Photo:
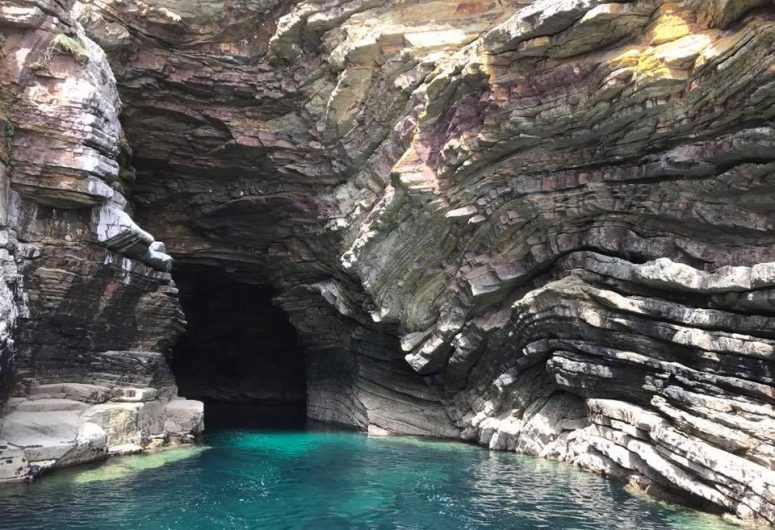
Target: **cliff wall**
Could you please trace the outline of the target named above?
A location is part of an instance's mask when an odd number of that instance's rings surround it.
[[[0,11],[7,34],[2,53],[3,98],[14,130],[5,159],[9,243],[5,282],[17,301],[0,312],[12,334],[0,327],[0,352],[15,350],[15,378],[56,382],[95,370],[78,360],[106,351],[168,351],[183,327],[168,260],[274,290],[274,303],[297,329],[306,357],[307,415],[370,430],[461,438],[492,448],[554,457],[631,482],[649,491],[746,518],[775,522],[773,349],[775,345],[775,243],[774,218],[775,11],[770,0],[557,0],[353,2],[95,0],[8,2]]]
[[[202,403],[177,399],[175,382],[163,356],[183,329],[183,316],[170,274],[171,260],[162,245],[133,221],[126,197],[133,176],[129,150],[119,120],[121,106],[112,71],[101,48],[88,38],[73,17],[74,2],[7,2],[1,5],[0,108],[4,132],[0,163],[0,368],[4,416],[0,422],[0,481],[27,477],[49,468],[81,463],[189,438],[202,429]]]

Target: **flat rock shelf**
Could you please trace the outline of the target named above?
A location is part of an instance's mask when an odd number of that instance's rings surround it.
[[[568,465],[505,452],[490,452],[469,444],[425,440],[409,437],[378,437],[343,431],[225,429],[208,433],[203,444],[159,451],[148,455],[118,457],[96,467],[64,470],[33,483],[5,485],[0,491],[4,527],[35,530],[164,528],[169,529],[245,529],[407,528],[591,529],[612,528],[648,530],[732,529],[719,518],[630,493],[624,487],[594,474],[579,471]]]

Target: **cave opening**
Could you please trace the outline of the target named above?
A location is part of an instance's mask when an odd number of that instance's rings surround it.
[[[298,334],[283,311],[271,303],[275,291],[267,285],[248,283],[215,267],[176,263],[174,275],[187,323],[186,330],[173,349],[171,364],[181,396],[205,402],[205,421],[208,428],[231,427],[302,427],[306,418],[305,358]]]

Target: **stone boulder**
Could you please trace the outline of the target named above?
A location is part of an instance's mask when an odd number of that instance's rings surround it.
[[[164,408],[164,431],[178,438],[184,438],[199,435],[204,429],[204,406],[202,402],[193,400],[181,399],[175,399],[168,402]]]

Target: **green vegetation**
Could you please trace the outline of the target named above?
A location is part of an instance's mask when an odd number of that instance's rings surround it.
[[[15,132],[14,124],[11,120],[9,110],[8,112],[8,107],[4,101],[0,100],[0,123],[4,127],[5,153],[10,155],[12,148]]]
[[[6,122],[5,127],[5,138],[7,151],[10,153],[13,142],[15,131],[13,123],[9,122]]]
[[[88,61],[88,54],[86,49],[78,37],[72,37],[60,33],[55,36],[50,45],[51,48],[56,52],[72,55],[74,57],[80,62],[84,62]]]
[[[31,65],[32,69],[41,70],[47,68],[51,62],[54,54],[63,54],[70,55],[75,58],[78,63],[85,64],[89,59],[87,50],[78,36],[72,37],[62,33],[58,33],[53,39],[40,58]]]

